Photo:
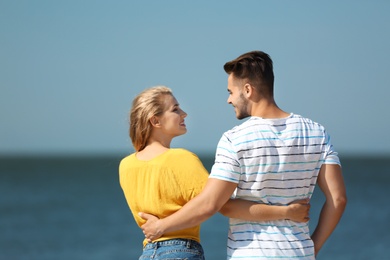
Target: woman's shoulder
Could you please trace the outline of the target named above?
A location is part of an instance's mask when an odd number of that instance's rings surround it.
[[[120,164],[132,161],[133,160],[136,158],[135,155],[135,153],[131,153],[133,154],[130,154],[126,156],[121,159]]]
[[[187,155],[193,154],[195,155],[194,153],[186,149],[182,148],[172,148],[170,149],[172,153],[176,154],[180,154]]]
[[[188,159],[188,160],[192,159],[199,160],[198,156],[195,153],[183,148],[172,148],[171,150],[171,154],[175,156],[179,157],[183,159]]]
[[[174,148],[176,149],[171,149],[171,155],[169,159],[166,161],[169,161],[171,166],[172,167],[180,171],[184,171],[189,174],[200,173],[200,172],[204,173],[208,178],[208,173],[203,164],[201,160],[195,153],[183,148]]]

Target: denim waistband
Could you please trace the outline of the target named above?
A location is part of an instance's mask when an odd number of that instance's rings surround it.
[[[144,248],[144,249],[148,249],[161,247],[164,246],[180,245],[184,245],[189,248],[190,248],[194,246],[201,246],[199,242],[189,239],[168,239],[170,240],[158,241],[146,244]]]

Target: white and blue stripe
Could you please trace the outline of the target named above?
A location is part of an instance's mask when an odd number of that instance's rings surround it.
[[[286,205],[298,199],[310,198],[313,193],[316,183],[318,174],[322,164],[340,164],[338,156],[330,143],[330,138],[322,125],[292,113],[288,118],[278,119],[264,119],[256,117],[252,117],[242,124],[223,134],[218,144],[215,163],[211,172],[210,177],[237,183],[237,188],[232,197],[249,200],[272,205]],[[308,223],[297,223],[287,220],[260,222],[250,222],[237,219],[230,219],[228,246],[228,259],[314,259],[314,248],[309,232]]]

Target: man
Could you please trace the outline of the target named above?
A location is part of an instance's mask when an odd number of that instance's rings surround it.
[[[347,199],[339,159],[330,142],[330,138],[323,127],[309,119],[281,110],[275,102],[273,92],[274,78],[272,61],[268,54],[260,51],[253,51],[242,55],[223,66],[228,75],[228,103],[234,106],[237,119],[250,118],[240,125],[224,133],[218,144],[215,162],[204,190],[181,209],[172,215],[163,219],[157,220],[148,214],[140,213],[143,218],[149,220],[142,228],[147,239],[153,240],[165,233],[194,226],[202,222],[220,210],[230,197],[272,205],[286,205],[297,199],[311,198],[316,182],[326,197],[316,229],[310,238],[308,223],[299,223],[289,220],[253,222],[230,218],[227,252],[228,259],[313,259],[337,225],[344,211]]]

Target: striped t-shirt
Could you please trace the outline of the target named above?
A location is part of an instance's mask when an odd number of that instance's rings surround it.
[[[266,119],[254,117],[224,133],[218,144],[215,163],[209,177],[237,183],[238,185],[232,197],[273,205],[286,205],[296,200],[311,197],[316,184],[318,174],[322,164],[340,164],[339,159],[330,142],[330,138],[323,126],[299,115],[292,114],[288,117],[280,119]],[[308,223],[299,223],[288,220],[253,222],[246,221],[239,219],[230,219],[227,249],[228,259],[315,259],[313,243],[310,236]]]

